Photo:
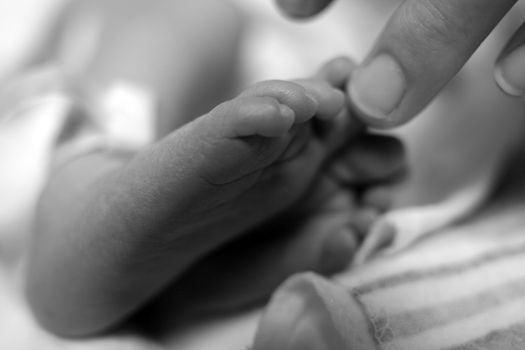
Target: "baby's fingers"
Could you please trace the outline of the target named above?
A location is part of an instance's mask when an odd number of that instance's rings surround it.
[[[355,185],[368,185],[380,182],[397,180],[406,173],[405,152],[402,143],[397,139],[393,137],[380,135],[372,135],[368,134],[361,137],[355,141],[349,144],[347,148],[339,153],[333,161],[331,169],[333,174],[338,181]]]
[[[337,57],[324,64],[312,78],[294,80],[299,84],[305,88],[309,94],[313,95],[317,100],[319,104],[319,109],[317,115],[320,119],[331,119],[338,115],[345,107],[346,103],[346,98],[343,91],[347,82],[356,66],[352,60],[346,57]]]
[[[349,80],[352,73],[356,67],[356,63],[348,57],[341,56],[330,60],[323,65],[314,76],[315,78],[326,81],[333,87],[343,90],[345,89],[348,80]]]
[[[239,97],[268,97],[276,99],[279,103],[287,106],[295,112],[296,122],[299,123],[307,121],[317,114],[319,107],[319,103],[318,98],[299,84],[293,82],[276,80],[271,80],[258,83],[244,91]]]
[[[342,91],[333,87],[326,81],[318,79],[299,79],[294,81],[302,86],[306,90],[307,94],[314,97],[318,104],[318,107],[316,115],[319,119],[326,120],[332,119],[340,113],[345,106],[345,96]]]

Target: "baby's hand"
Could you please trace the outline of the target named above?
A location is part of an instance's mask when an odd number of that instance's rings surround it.
[[[375,219],[390,206],[384,191],[367,191],[370,186],[387,183],[401,174],[404,169],[402,145],[394,138],[367,134],[363,125],[353,118],[348,108],[339,106],[338,94],[333,94],[331,90],[345,85],[354,65],[347,59],[337,59],[327,64],[313,79],[294,80],[320,102],[316,117],[294,127],[307,128],[309,135],[300,139],[292,149],[304,149],[307,144],[315,144],[323,155],[320,159],[310,154],[296,151],[288,152],[273,166],[281,175],[271,182],[273,188],[290,188],[290,182],[299,182],[314,169],[315,175],[309,186],[302,186],[303,191],[298,201],[274,218],[263,223],[248,234],[216,252],[200,262],[165,293],[159,304],[163,309],[168,305],[179,313],[186,309],[190,313],[233,308],[266,298],[287,277],[298,272],[311,270],[326,274],[338,272],[348,266],[362,239]],[[275,82],[268,82],[256,87],[258,91],[275,88]],[[267,197],[273,201],[283,199],[281,195]],[[223,276],[219,279],[209,279],[210,275]],[[304,164],[295,171],[293,164]],[[251,203],[257,208],[260,204]]]

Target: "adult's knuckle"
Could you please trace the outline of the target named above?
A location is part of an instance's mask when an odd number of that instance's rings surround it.
[[[452,48],[469,42],[472,35],[472,31],[463,13],[464,9],[456,3],[460,3],[462,1],[438,0],[407,0],[402,7],[400,12],[401,20],[405,22],[405,27],[409,35],[417,37],[419,43],[425,45],[428,49],[438,51],[444,48]]]

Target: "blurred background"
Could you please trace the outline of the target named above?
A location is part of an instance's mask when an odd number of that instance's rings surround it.
[[[2,0],[0,3],[0,77],[4,78],[26,60],[31,53],[46,34],[46,30],[41,30],[52,22],[57,9],[68,0],[22,0],[16,1]]]

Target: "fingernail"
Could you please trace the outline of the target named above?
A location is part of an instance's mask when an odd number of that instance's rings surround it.
[[[307,91],[306,90],[305,95],[310,101],[312,105],[312,107],[316,112],[319,108],[319,105],[318,98],[315,96],[310,92]]]
[[[318,100],[314,95],[309,92],[305,91],[307,92],[304,92],[306,99],[306,100],[302,108],[305,112],[296,114],[296,122],[299,123],[305,122],[317,114],[319,110],[319,104]]]
[[[281,104],[279,106],[281,116],[284,118],[289,119],[294,119],[295,117],[295,112],[289,107],[285,105]]]
[[[310,0],[280,0],[279,2],[281,7],[285,10],[287,14],[296,17],[302,17],[309,16],[313,14],[317,8],[317,2]]]
[[[392,56],[385,54],[376,57],[369,63],[352,74],[349,91],[352,103],[361,113],[373,119],[384,121],[388,120],[389,116],[401,102],[406,90],[406,80],[403,72],[400,66]]]
[[[515,50],[498,62],[494,72],[495,79],[500,88],[507,94],[520,97],[525,95],[525,45]]]
[[[329,274],[341,271],[350,263],[357,248],[357,241],[356,234],[349,228],[344,227],[341,230],[329,235],[324,244],[324,245],[321,257],[321,269],[322,273]]]

